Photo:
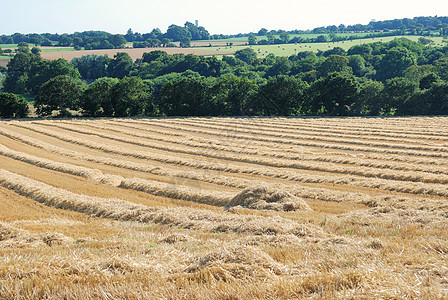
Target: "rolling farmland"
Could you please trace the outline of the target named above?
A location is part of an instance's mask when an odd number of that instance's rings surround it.
[[[65,298],[70,299],[117,298],[135,299],[148,298],[227,299],[320,298],[448,298],[448,117],[408,117],[404,118],[167,118],[0,121],[0,299]]]

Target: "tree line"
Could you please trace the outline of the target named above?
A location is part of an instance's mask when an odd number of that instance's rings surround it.
[[[211,34],[202,26],[197,26],[190,22],[186,22],[184,26],[170,25],[164,34],[159,28],[155,28],[149,33],[143,33],[134,32],[130,28],[125,35],[113,34],[103,31],[87,31],[70,34],[33,33],[29,34],[15,33],[11,35],[0,35],[0,44],[17,44],[24,42],[38,46],[72,46],[78,49],[120,49],[127,42],[132,42],[136,48],[163,46],[173,46],[172,42],[180,42],[185,46],[192,40],[215,40],[239,37],[260,36],[267,36],[263,43],[286,43],[280,35],[303,34],[322,34],[353,33],[349,39],[361,38],[354,33],[359,32],[377,32],[370,37],[380,36],[413,34],[411,35],[433,35],[448,36],[448,17],[430,16],[426,17],[407,18],[381,21],[373,21],[365,25],[360,24],[348,25],[341,24],[315,28],[311,30],[269,30],[262,28],[256,33],[240,33],[232,35],[220,34]],[[304,37],[292,39],[286,42],[299,42],[306,43],[313,42],[338,41],[347,39],[347,36],[331,36],[327,37],[324,35],[318,39]]]
[[[338,26],[334,25],[323,27],[318,27],[306,32],[317,34],[336,32],[356,32],[379,31],[394,31],[399,30],[404,34],[407,32],[411,34],[424,35],[426,34],[431,35],[433,31],[438,31],[443,36],[448,35],[448,17],[438,16],[431,17],[430,15],[426,17],[420,17],[396,19],[381,21],[372,21],[365,25],[359,24],[345,26],[344,23]],[[304,33],[304,31],[295,31],[295,33]]]
[[[316,53],[309,51],[286,57],[275,56],[271,54],[259,59],[252,48],[239,49],[234,56],[225,56],[221,58],[178,54],[170,55],[162,51],[148,52],[135,62],[125,53],[117,53],[112,59],[106,56],[88,55],[68,61],[63,59],[46,61],[31,53],[18,53],[3,71],[4,77],[4,92],[1,97],[12,97],[10,93],[34,96],[37,115],[44,117],[53,115],[68,116],[72,113],[95,117],[158,116],[231,116],[248,115],[261,116],[284,115],[320,115],[343,116],[435,115],[448,114],[448,47],[434,47],[402,38],[386,43],[379,42],[353,46],[347,51],[338,47]],[[3,117],[24,117],[23,110],[17,103],[17,113],[1,113]],[[12,109],[13,105],[5,105]]]
[[[0,35],[0,44],[14,44],[25,43],[43,46],[54,46],[67,47],[71,46],[79,50],[83,48],[87,50],[96,49],[122,49],[127,42],[133,42],[136,47],[145,47],[174,46],[173,42],[185,42],[195,40],[207,40],[212,38],[209,33],[204,27],[196,25],[190,22],[186,22],[183,27],[174,24],[168,27],[167,31],[164,33],[158,28],[153,29],[151,32],[142,34],[129,29],[125,35],[117,34],[113,34],[103,31],[92,31],[76,32],[72,34],[52,34],[48,33],[38,34],[37,33],[27,34],[16,33],[11,35]]]

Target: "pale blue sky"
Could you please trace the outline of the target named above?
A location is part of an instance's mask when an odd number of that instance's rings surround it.
[[[370,1],[340,0],[336,1],[324,0],[305,1],[277,0],[226,0],[222,1],[190,0],[107,0],[1,0],[0,11],[0,34],[25,33],[70,33],[87,30],[102,30],[114,33],[125,33],[129,27],[135,32],[146,33],[158,26],[164,33],[170,24],[182,25],[187,21],[199,20],[199,24],[203,26],[211,33],[235,34],[240,32],[245,33],[258,30],[263,27],[270,29],[310,29],[321,26],[345,24],[349,25],[358,23],[367,24],[371,19],[382,20],[419,16],[448,16],[448,0],[432,0],[420,1],[406,0],[382,0]]]

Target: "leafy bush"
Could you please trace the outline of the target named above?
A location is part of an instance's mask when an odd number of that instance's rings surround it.
[[[26,100],[14,94],[8,93],[0,93],[0,117],[5,118],[22,118],[27,116],[29,112],[28,103]]]

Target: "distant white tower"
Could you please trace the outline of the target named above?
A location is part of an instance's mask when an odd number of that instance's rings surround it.
[[[199,27],[198,24],[199,24],[197,19],[196,21],[195,19],[195,26],[198,27]]]

